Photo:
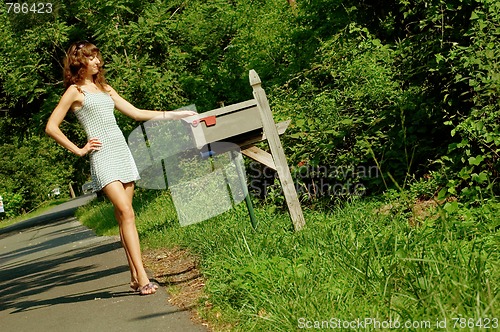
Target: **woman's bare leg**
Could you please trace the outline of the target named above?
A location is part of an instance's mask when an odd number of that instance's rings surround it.
[[[124,241],[124,237],[122,227],[120,227],[120,237],[123,247],[125,251],[130,271],[131,275],[130,287],[135,290],[139,289],[139,284],[137,278],[137,272],[134,265]],[[118,221],[119,218],[115,210],[115,216]]]
[[[130,286],[135,290],[139,289],[139,285],[137,277],[137,271],[130,256],[127,246],[125,244],[124,239],[123,228],[119,226],[120,232],[120,238],[122,242],[126,255],[130,270],[131,275],[131,279]],[[132,204],[132,201],[134,193],[134,182],[130,182],[132,183],[122,184],[129,199],[129,203]],[[118,222],[119,219],[119,215],[115,208],[115,217]]]
[[[130,267],[132,278],[136,278],[137,283],[139,287],[143,287],[150,282],[145,271],[142,261],[139,239],[135,223],[135,217],[132,205],[133,187],[133,183],[122,184],[121,182],[116,181],[106,185],[103,189],[103,191],[115,207],[115,215],[119,224],[121,237]],[[157,290],[154,288],[148,288],[147,293],[153,293]]]

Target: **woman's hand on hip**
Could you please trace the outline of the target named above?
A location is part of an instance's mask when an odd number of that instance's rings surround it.
[[[96,138],[91,138],[87,143],[80,151],[79,155],[82,157],[88,154],[88,153],[92,153],[94,151],[99,151],[102,145],[102,143]]]

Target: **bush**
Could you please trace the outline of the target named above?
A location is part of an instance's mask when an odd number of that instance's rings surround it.
[[[415,149],[417,140],[421,139],[416,131],[411,132],[407,118],[413,118],[412,91],[403,91],[394,76],[392,69],[394,51],[369,34],[367,30],[355,25],[351,25],[322,44],[310,69],[302,71],[271,96],[274,109],[280,118],[292,118],[292,125],[284,139],[288,155],[299,176],[303,167],[313,168],[324,167],[322,176],[333,183],[350,181],[364,183],[371,192],[385,188],[388,184],[384,182],[384,174],[391,173],[396,179],[402,179],[415,168],[416,160],[426,153],[424,145],[421,150]],[[370,170],[379,169],[376,173],[368,174]]]
[[[0,195],[3,199],[4,213],[0,215],[0,217],[6,216],[4,217],[10,218],[14,217],[20,214],[21,213],[24,202],[23,198],[20,194],[14,193],[3,192],[2,194],[0,191]]]
[[[6,144],[0,147],[0,162],[2,166],[0,169],[0,176],[3,180],[0,184],[0,190],[10,214],[17,214],[31,210],[43,202],[49,199],[50,192],[56,187],[67,188],[71,180],[73,169],[71,165],[71,158],[67,158],[67,153],[53,141],[47,137],[39,137],[35,136],[27,140],[25,144],[18,146],[14,144]],[[69,196],[69,194],[63,192],[63,196]]]
[[[472,202],[481,202],[486,199],[494,197],[500,193],[499,177],[500,155],[500,103],[498,97],[500,90],[500,77],[498,73],[500,64],[500,47],[497,41],[500,34],[500,5],[497,1],[487,0],[480,0],[477,7],[470,16],[471,26],[466,35],[469,44],[456,44],[450,53],[448,58],[442,60],[453,64],[455,85],[466,84],[463,94],[463,98],[468,104],[472,105],[470,109],[462,113],[449,112],[447,124],[452,126],[451,132],[455,140],[449,147],[448,154],[441,159],[448,173],[447,194],[452,195],[461,195],[464,200]]]

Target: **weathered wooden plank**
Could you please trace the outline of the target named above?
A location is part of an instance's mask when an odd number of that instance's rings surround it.
[[[257,102],[257,106],[260,112],[263,129],[266,136],[271,153],[273,157],[276,168],[283,190],[293,224],[296,231],[300,230],[305,226],[305,222],[301,207],[293,181],[279,137],[278,133],[265,92],[261,86],[261,80],[255,70],[250,70],[249,75],[250,83],[253,89],[254,98]]]
[[[250,158],[264,165],[273,169],[276,170],[276,166],[273,159],[273,156],[269,153],[255,146],[251,146],[241,150],[241,153]]]

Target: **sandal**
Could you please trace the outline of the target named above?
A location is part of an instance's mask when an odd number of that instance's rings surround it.
[[[158,290],[158,285],[155,284],[151,282],[140,288],[138,288],[140,295],[150,295],[156,293],[157,288]]]
[[[137,281],[133,282],[130,282],[130,288],[135,292],[139,291],[140,287]]]

